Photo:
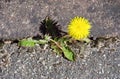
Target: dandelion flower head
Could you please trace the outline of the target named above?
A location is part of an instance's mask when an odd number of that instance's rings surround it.
[[[77,17],[79,16],[75,17],[71,20],[71,21],[68,26],[68,34],[73,38],[77,40],[81,40],[88,37],[90,33],[91,25],[88,20],[82,17]]]

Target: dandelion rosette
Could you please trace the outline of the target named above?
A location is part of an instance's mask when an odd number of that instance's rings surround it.
[[[86,19],[82,17],[80,17],[76,16],[78,17],[73,18],[69,24],[68,27],[68,34],[73,38],[77,40],[81,40],[88,37],[90,34],[90,30],[92,26],[91,26],[90,22]]]

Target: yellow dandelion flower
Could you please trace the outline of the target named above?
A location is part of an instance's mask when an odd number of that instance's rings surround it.
[[[68,26],[68,34],[73,38],[77,40],[81,40],[88,37],[90,33],[91,25],[88,20],[82,17],[78,17],[78,16],[74,18],[73,18]]]

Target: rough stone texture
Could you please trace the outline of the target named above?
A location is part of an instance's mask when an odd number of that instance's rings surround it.
[[[110,38],[108,39],[99,39],[99,41],[97,41],[87,45],[85,51],[83,52],[84,56],[84,57],[82,60],[80,57],[80,52],[81,44],[79,43],[77,43],[72,46],[74,51],[76,52],[77,57],[75,62],[71,62],[65,59],[61,56],[58,56],[54,53],[52,51],[48,45],[47,49],[42,49],[45,47],[43,46],[37,46],[34,48],[19,48],[16,43],[12,44],[5,44],[1,47],[0,52],[0,78],[3,79],[120,79],[120,38]]]
[[[112,36],[112,37],[120,35],[120,8],[120,0],[0,0],[0,39],[18,39],[26,37],[33,36],[37,35],[39,33],[39,29],[40,23],[47,15],[49,15],[59,23],[62,28],[62,30],[66,31],[67,24],[69,23],[70,19],[74,17],[75,16],[81,16],[86,18],[89,19],[93,27],[91,33],[92,31],[91,36],[96,37],[101,37]]]
[[[91,44],[87,45],[85,50],[83,53],[84,57],[85,58],[81,59],[80,50],[82,46],[81,43],[77,43],[73,45],[71,45],[72,49],[74,50],[77,57],[75,62],[71,62],[65,59],[61,56],[56,55],[49,47],[49,46],[45,49],[44,50],[44,46],[37,46],[33,48],[26,48],[18,47],[16,43],[10,44],[5,44],[2,46],[0,41],[0,79],[120,79],[120,38],[114,37],[116,38],[103,39],[105,38],[99,38],[100,37],[115,36],[120,36],[120,4],[120,0],[0,0],[0,39],[18,39],[31,36],[34,36],[41,32],[39,32],[39,30],[40,22],[48,15],[49,15],[59,23],[62,28],[62,30],[66,31],[66,27],[72,17],[77,16],[82,16],[88,18],[92,24],[93,28],[92,27],[91,35],[94,37],[98,37],[97,39],[92,42]]]

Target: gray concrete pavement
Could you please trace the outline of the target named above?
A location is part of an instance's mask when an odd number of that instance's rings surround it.
[[[59,23],[62,29],[62,30],[66,31],[67,25],[69,23],[70,19],[76,16],[81,16],[87,18],[91,23],[93,27],[91,32],[91,36],[96,37],[103,37],[112,36],[112,37],[120,35],[120,8],[119,10],[120,4],[120,0],[83,0],[85,1],[81,0],[0,0],[0,39],[18,39],[26,37],[34,36],[41,32],[39,30],[39,29],[41,21],[48,15],[49,15]]]

